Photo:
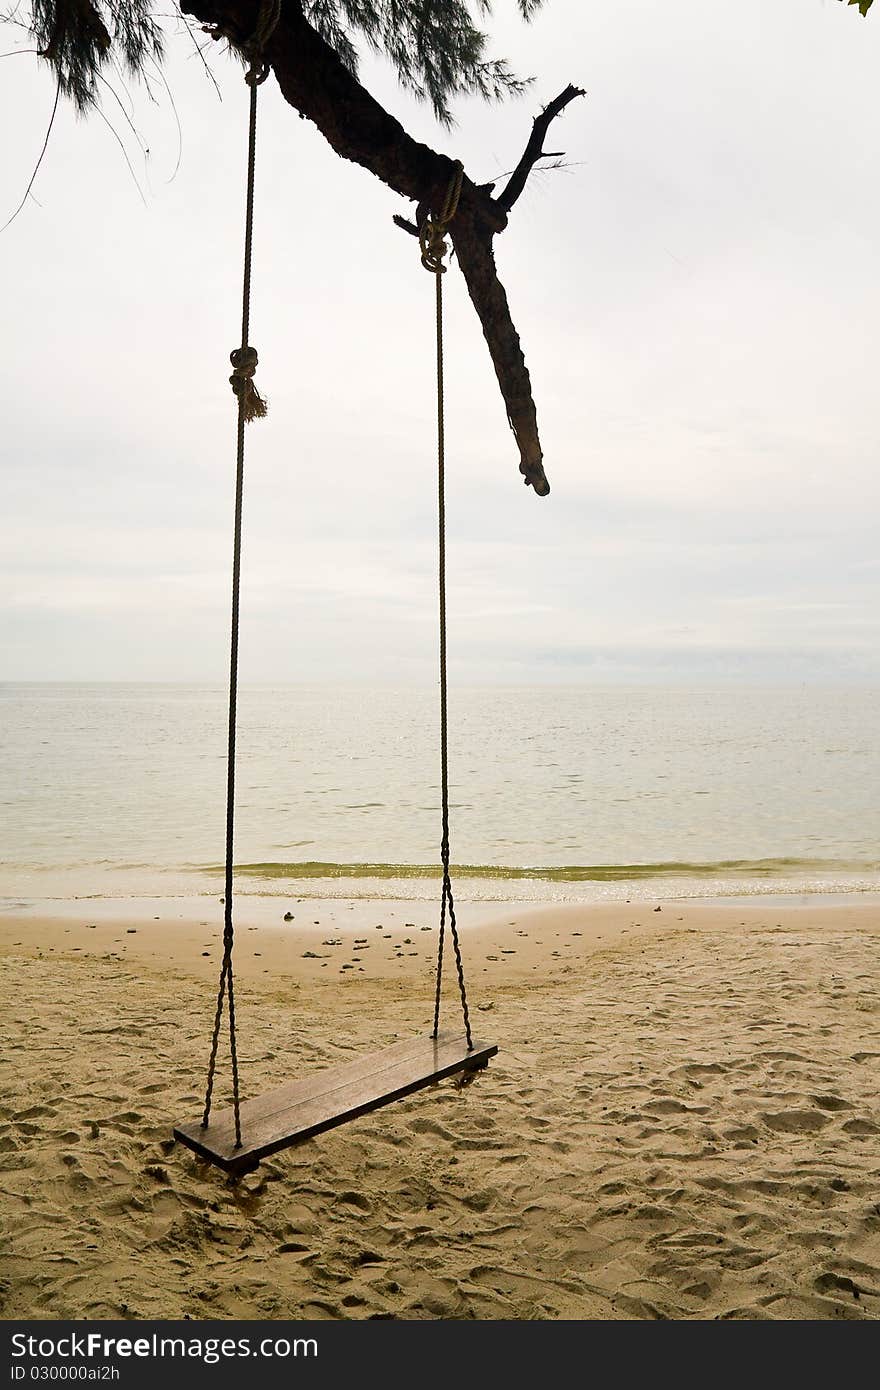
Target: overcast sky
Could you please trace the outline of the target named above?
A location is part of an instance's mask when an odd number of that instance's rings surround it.
[[[443,132],[380,63],[364,62],[366,84],[416,135],[462,160],[480,182],[515,164],[537,109],[571,80],[589,90],[554,126],[548,147],[565,151],[571,167],[532,178],[496,254],[532,374],[552,495],[541,500],[526,488],[478,321],[455,268],[447,277],[450,635],[453,674],[466,682],[649,681],[875,681],[880,679],[880,410],[877,379],[880,104],[880,20],[830,0],[553,0],[528,28],[499,0],[492,46],[536,82],[525,98],[499,106],[459,103],[456,129]],[[4,321],[0,678],[220,680],[225,678],[235,417],[227,356],[238,336],[247,90],[237,65],[214,54],[221,104],[185,37],[173,41],[167,73],[184,135],[179,167],[174,111],[134,91],[134,121],[151,154],[146,161],[109,92],[105,109],[129,153],[146,206],[106,125],[62,107],[32,200],[0,240]],[[272,79],[262,88],[252,328],[271,416],[248,431],[241,667],[243,680],[432,681],[436,646],[432,282],[391,215],[411,208],[364,171],[338,160],[314,128],[284,104]],[[41,145],[54,94],[50,76],[25,55],[2,60],[0,222],[18,203]],[[21,41],[6,27],[3,52]]]

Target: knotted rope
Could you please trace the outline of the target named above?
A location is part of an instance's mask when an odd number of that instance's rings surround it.
[[[445,432],[442,277],[447,268],[443,263],[447,253],[446,232],[457,211],[463,181],[463,166],[457,161],[439,217],[429,216],[419,232],[422,265],[435,275],[438,475],[440,722],[441,748],[441,841],[442,887],[434,1018],[432,1037],[438,1037],[441,996],[444,943],[447,912],[454,951],[468,1051],[473,1046],[462,959],[457,928],[450,870],[450,841],[448,763],[446,593],[445,494]]]
[[[252,242],[257,109],[257,89],[268,77],[270,69],[264,57],[264,49],[280,18],[281,0],[263,0],[254,33],[241,48],[249,62],[245,78],[250,90],[249,134],[243,285],[242,330],[241,345],[229,355],[233,370],[229,380],[238,402],[243,424],[267,415],[267,403],[256,388],[254,377],[258,361],[257,350],[248,343],[249,327]]]
[[[210,1116],[224,999],[228,998],[229,1030],[236,1148],[241,1146],[240,1106],[233,967],[234,928],[233,923],[233,869],[237,701],[242,515],[246,423],[265,416],[268,410],[253,381],[258,361],[257,350],[248,344],[249,328],[258,88],[270,73],[264,57],[264,48],[280,18],[281,0],[263,0],[254,34],[241,48],[249,62],[246,78],[250,92],[241,346],[230,354],[233,370],[230,381],[237,399],[237,454],[234,526],[228,729],[224,918],[223,953],[208,1070],[202,1126],[207,1127]]]
[[[461,192],[463,176],[463,165],[457,160],[448,189],[441,214],[437,218],[431,213],[419,230],[419,238],[422,266],[438,275],[445,273],[447,268],[443,263],[448,250],[445,238],[448,226],[456,214]]]
[[[270,66],[264,56],[265,48],[279,21],[281,13],[282,0],[262,0],[254,32],[246,42],[239,45],[249,64],[245,80],[252,86],[261,84],[268,77]]]
[[[258,362],[257,350],[250,345],[233,350],[229,357],[234,370],[229,379],[234,393],[238,399],[245,422],[249,423],[255,419],[264,418],[268,412],[267,402],[259,393],[253,380]]]

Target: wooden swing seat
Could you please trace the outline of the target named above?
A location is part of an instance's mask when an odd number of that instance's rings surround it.
[[[497,1045],[475,1042],[469,1051],[465,1036],[449,1031],[434,1037],[413,1038],[335,1067],[324,1069],[302,1080],[284,1083],[263,1095],[240,1105],[242,1144],[236,1148],[232,1108],[213,1114],[207,1128],[198,1120],[173,1128],[174,1137],[201,1157],[236,1175],[251,1171],[272,1154],[398,1100],[453,1074],[481,1070],[498,1050]]]

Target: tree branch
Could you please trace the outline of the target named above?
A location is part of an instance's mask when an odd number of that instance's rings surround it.
[[[283,96],[304,118],[311,119],[337,154],[369,170],[396,192],[418,204],[415,224],[396,216],[394,222],[412,234],[432,210],[440,212],[455,167],[452,160],[411,137],[397,120],[376,101],[307,21],[297,0],[285,0],[280,20],[268,44],[265,57],[271,65]],[[476,185],[465,174],[457,212],[450,231],[471,299],[479,316],[520,453],[520,471],[540,496],[550,491],[545,475],[530,380],[503,286],[497,278],[491,239],[508,225],[504,200],[492,198],[493,185]],[[244,43],[256,27],[258,0],[180,0],[183,11],[216,28],[217,37],[227,37],[234,46]],[[546,126],[580,90],[570,87],[536,120]]]
[[[545,473],[530,378],[517,332],[512,320],[505,290],[497,274],[491,238],[480,233],[466,209],[460,207],[448,230],[472,301],[480,319],[505,404],[508,420],[520,450],[520,471],[539,496],[548,495],[550,488]]]
[[[523,154],[504,189],[496,201],[505,211],[509,212],[523,191],[530,173],[534,165],[544,154],[543,143],[551,123],[566,107],[575,98],[585,96],[585,91],[570,84],[534,119],[532,130]]]
[[[415,238],[420,236],[419,229],[415,222],[409,220],[400,215],[394,214],[391,220],[400,228]]]

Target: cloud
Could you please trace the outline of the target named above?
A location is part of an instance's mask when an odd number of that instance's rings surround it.
[[[496,248],[536,390],[552,494],[543,502],[524,488],[490,360],[459,276],[446,276],[450,652],[459,681],[880,679],[875,522],[880,496],[873,346],[880,307],[873,238],[880,207],[869,142],[852,137],[875,116],[880,28],[848,24],[833,8],[744,0],[722,32],[704,7],[634,6],[546,6],[530,31],[499,14],[495,47],[540,80],[524,101],[493,108],[465,102],[457,130],[444,135],[368,56],[366,80],[417,135],[462,156],[473,174],[488,178],[512,166],[536,107],[573,77],[589,88],[555,132],[573,167],[532,183]],[[5,372],[4,546],[0,566],[0,647],[5,678],[219,679],[226,663],[234,444],[227,354],[236,341],[245,96],[235,65],[222,66],[222,106],[181,50],[169,72],[185,134],[181,173],[168,185],[177,140],[170,110],[138,110],[151,151],[147,210],[140,204],[106,129],[62,112],[36,196],[6,235],[5,308],[17,331]],[[334,157],[311,126],[294,118],[270,82],[263,90],[252,327],[271,416],[249,431],[245,494],[242,660],[249,679],[436,679],[436,564],[432,287],[412,243],[389,220],[407,206],[361,170]],[[28,59],[6,65],[0,100],[8,129],[38,132],[50,86]],[[26,140],[3,147],[0,186],[13,190],[29,170]]]

